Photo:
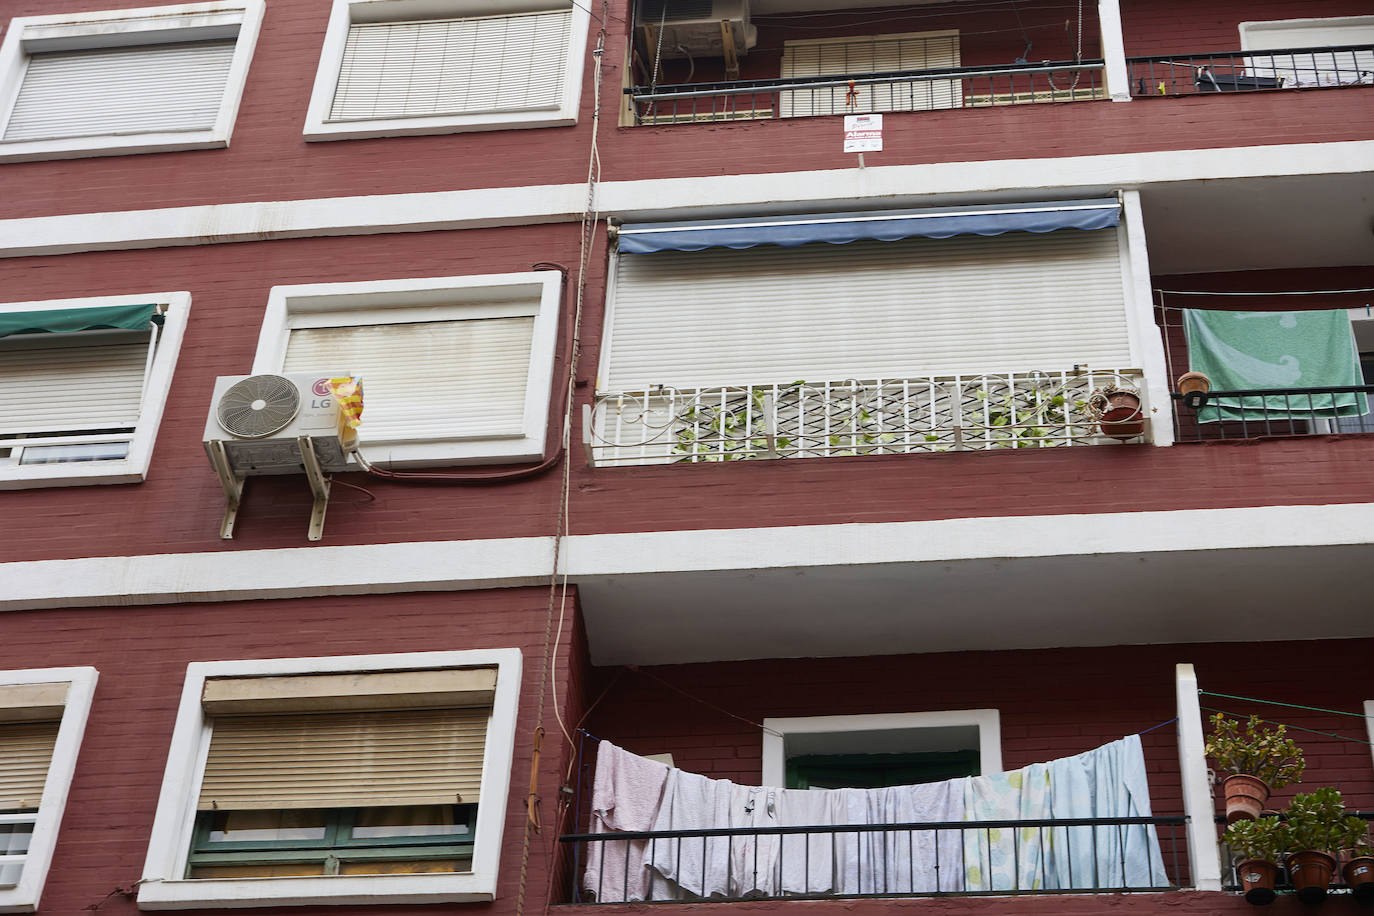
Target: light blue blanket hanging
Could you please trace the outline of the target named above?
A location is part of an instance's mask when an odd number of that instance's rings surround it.
[[[1116,888],[1160,888],[1169,886],[1155,827],[1147,825],[1099,826],[970,830],[965,833],[965,863],[968,891]],[[966,821],[1152,817],[1142,745],[1136,734],[1079,755],[1028,766],[1019,770],[968,778],[966,785]]]

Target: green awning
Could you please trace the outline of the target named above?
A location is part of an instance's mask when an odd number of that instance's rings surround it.
[[[1212,390],[1297,389],[1364,385],[1348,314],[1345,310],[1243,312],[1184,309],[1183,314],[1188,343],[1190,368],[1208,375]],[[1295,390],[1293,394],[1212,399],[1198,413],[1199,422],[1217,422],[1225,420],[1310,419],[1368,414],[1367,398],[1362,393],[1310,394]]]
[[[18,334],[41,333],[65,333],[96,329],[144,329],[148,327],[157,309],[155,304],[140,305],[0,313],[0,338]]]

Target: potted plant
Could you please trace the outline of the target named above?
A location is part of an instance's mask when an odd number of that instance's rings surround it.
[[[1272,791],[1300,781],[1305,765],[1301,749],[1286,734],[1286,728],[1281,724],[1268,729],[1257,716],[1251,716],[1243,730],[1237,721],[1219,713],[1211,717],[1212,732],[1205,742],[1205,754],[1214,761],[1218,772],[1224,776],[1223,791],[1226,801],[1227,824],[1257,817]]]
[[[1127,440],[1141,435],[1145,429],[1139,390],[1131,387],[1113,384],[1109,384],[1091,391],[1086,408],[1099,425],[1103,435],[1122,440]]]
[[[1183,403],[1194,410],[1198,409],[1205,403],[1207,394],[1210,390],[1211,385],[1209,377],[1203,373],[1195,371],[1189,371],[1180,376],[1177,381],[1177,388],[1182,397]]]
[[[1224,834],[1224,839],[1236,857],[1236,869],[1247,901],[1255,905],[1265,905],[1272,902],[1276,896],[1274,888],[1278,871],[1278,861],[1290,845],[1287,825],[1274,815],[1252,820],[1243,820],[1231,825]]]
[[[1291,877],[1297,896],[1305,902],[1316,902],[1324,897],[1336,867],[1335,852],[1360,844],[1367,835],[1367,825],[1362,819],[1346,814],[1340,791],[1331,787],[1323,787],[1311,793],[1295,795],[1287,813],[1287,828],[1290,852],[1287,859]]]
[[[1364,903],[1374,901],[1374,850],[1371,846],[1367,830],[1369,824],[1362,822],[1362,830],[1358,837],[1352,836],[1353,842],[1347,847],[1342,856],[1342,877],[1357,901]]]

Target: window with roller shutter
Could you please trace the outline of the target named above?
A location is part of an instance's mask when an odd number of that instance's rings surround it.
[[[82,667],[0,671],[0,912],[34,912],[38,906],[51,861],[97,677],[96,669]]]
[[[0,83],[0,159],[58,158],[220,147],[228,143],[264,6],[261,0],[236,0],[61,16],[22,17],[13,20],[0,51],[0,74],[11,75]]]
[[[335,0],[306,125],[307,140],[488,129],[555,126],[575,123],[587,29],[587,10],[566,0],[508,0],[487,4],[452,4],[441,7],[412,0]],[[438,9],[458,14],[435,18]]]
[[[144,478],[185,327],[189,293],[164,293],[145,296],[122,296],[0,304],[0,488],[139,481]]]
[[[213,906],[232,900],[238,906],[376,902],[427,903],[493,899],[509,788],[521,662],[519,649],[498,649],[342,657],[194,663],[189,666],[138,902],[144,909]]]
[[[367,460],[396,466],[538,459],[545,446],[562,275],[551,270],[518,274],[279,287],[271,291],[253,372],[315,372],[353,375],[362,379],[364,394],[359,449]]]

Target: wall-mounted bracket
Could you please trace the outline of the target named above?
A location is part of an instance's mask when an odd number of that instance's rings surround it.
[[[220,533],[221,539],[232,539],[234,527],[245,484],[245,479],[234,474],[222,441],[216,440],[209,443],[210,456],[225,495],[227,503],[222,519]]]
[[[308,540],[313,541],[321,540],[331,486],[330,478],[324,474],[309,437],[298,437],[297,441],[304,469],[314,498],[308,536]]]

